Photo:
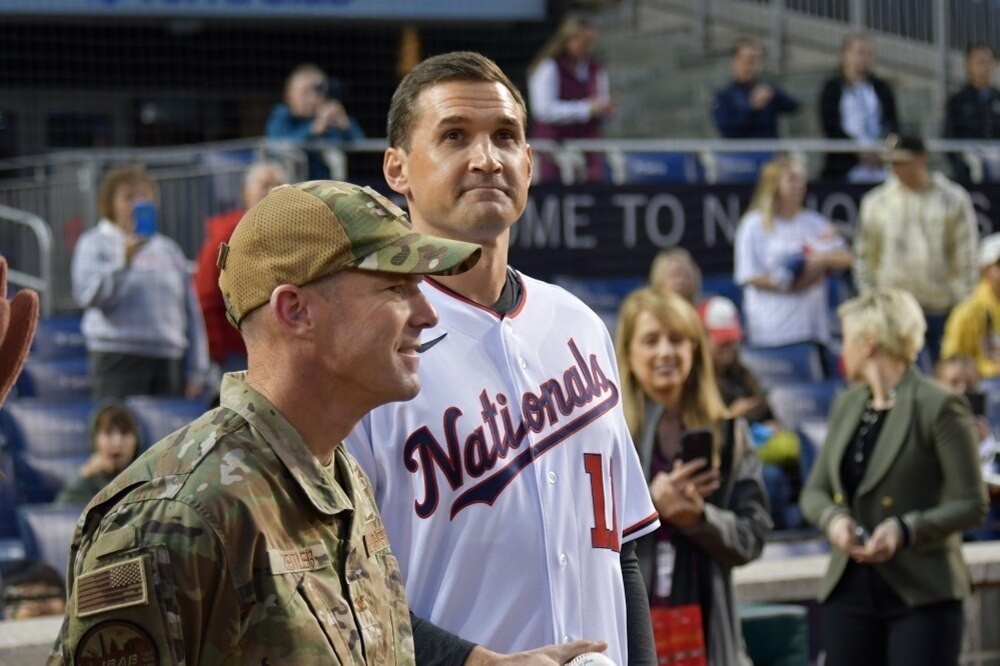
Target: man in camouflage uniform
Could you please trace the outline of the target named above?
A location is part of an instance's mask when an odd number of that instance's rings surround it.
[[[417,289],[421,274],[452,274],[466,270],[479,259],[479,246],[416,234],[398,207],[369,189],[327,180],[275,188],[243,217],[229,243],[219,247],[220,284],[229,317],[248,343],[249,370],[224,377],[220,406],[155,445],[90,502],[81,519],[70,551],[68,612],[50,663],[97,664],[409,664],[415,659],[404,587],[366,477],[339,443],[364,413],[385,402],[412,399],[420,388],[417,374],[420,331],[436,323],[437,315]]]

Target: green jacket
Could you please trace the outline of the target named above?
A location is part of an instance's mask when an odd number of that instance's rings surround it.
[[[850,506],[845,501],[840,473],[842,459],[857,430],[869,391],[866,386],[853,387],[837,397],[830,411],[828,435],[801,496],[800,505],[806,518],[825,532],[833,516],[847,512],[869,532],[887,518],[900,516],[908,528],[911,542],[887,562],[874,565],[894,591],[911,607],[965,597],[970,587],[968,572],[961,553],[961,531],[979,524],[988,512],[987,493],[981,477],[973,417],[963,400],[910,368],[897,389],[895,404],[885,421],[864,475]],[[820,599],[824,601],[836,586],[849,560],[847,554],[834,548],[827,573],[821,583]]]
[[[156,444],[91,501],[78,524],[70,555],[68,611],[50,663],[103,664],[134,657],[137,664],[413,664],[414,650],[403,584],[365,475],[341,445],[330,468],[322,467],[293,428],[267,400],[242,381],[242,375],[227,375],[222,386],[221,406]]]

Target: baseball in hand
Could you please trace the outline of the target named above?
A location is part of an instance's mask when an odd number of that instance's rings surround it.
[[[568,662],[569,666],[617,666],[612,660],[603,654],[595,652],[589,652],[580,655]]]

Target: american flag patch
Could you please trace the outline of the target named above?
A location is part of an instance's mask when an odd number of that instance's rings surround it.
[[[101,568],[80,576],[76,582],[76,616],[81,618],[107,611],[138,605],[148,604],[148,594],[145,570],[141,556],[123,562]]]

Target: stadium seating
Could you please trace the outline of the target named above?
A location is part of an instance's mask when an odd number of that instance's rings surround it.
[[[51,566],[65,578],[70,547],[77,522],[82,512],[83,506],[57,506],[49,504],[37,504],[18,507],[18,520],[25,549],[25,557],[43,562]]]
[[[843,382],[836,379],[804,383],[782,384],[774,386],[768,394],[768,401],[777,419],[786,427],[797,431],[804,422],[812,420],[825,420],[834,397],[844,386]]]
[[[808,419],[800,423],[797,428],[800,442],[800,454],[799,461],[801,477],[804,483],[810,472],[826,439],[828,428],[828,421],[825,417],[821,419]]]
[[[0,481],[0,540],[15,538],[19,536],[16,514],[17,497],[16,476],[12,456],[8,448],[4,447],[0,463],[0,473],[3,477]]]
[[[696,154],[679,152],[612,152],[607,155],[612,183],[618,184],[694,183],[703,182],[704,171]]]
[[[732,274],[725,273],[721,274],[704,275],[702,282],[702,296],[706,298],[712,296],[723,296],[731,300],[736,306],[738,311],[742,313],[743,289],[734,280]]]
[[[819,381],[825,379],[821,345],[811,342],[805,342],[772,347],[754,347],[746,346],[741,349],[740,358],[744,365],[751,370],[760,382],[767,386],[773,386],[778,384]]]
[[[88,362],[86,357],[59,358],[52,359],[36,358],[29,355],[17,384],[17,397],[31,397],[49,400],[78,400],[90,398],[91,382],[88,370]]]
[[[709,182],[720,183],[751,183],[756,182],[759,170],[763,164],[774,158],[773,152],[728,152],[711,154],[703,157]]]
[[[30,357],[35,360],[74,359],[81,359],[86,358],[87,352],[83,335],[80,327],[81,317],[73,315],[65,316],[51,316],[40,319],[30,351]]]
[[[19,501],[31,503],[51,502],[66,481],[72,479],[89,456],[91,449],[88,428],[92,405],[91,401],[54,402],[30,399],[20,399],[8,403],[0,413],[0,434],[3,438],[6,449],[12,456],[15,470],[15,485]]]
[[[205,410],[205,404],[201,401],[170,397],[146,396],[132,396],[125,400],[125,405],[132,411],[139,423],[142,433],[142,449],[144,450],[201,415]]]

